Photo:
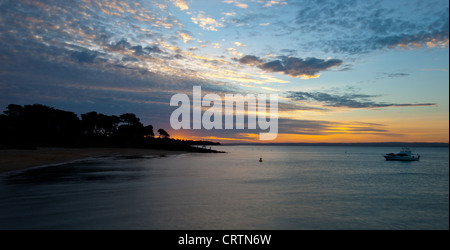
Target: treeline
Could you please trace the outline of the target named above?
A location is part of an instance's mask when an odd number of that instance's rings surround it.
[[[25,148],[48,147],[54,146],[59,147],[139,147],[175,149],[181,146],[195,144],[199,144],[196,141],[171,139],[169,134],[163,129],[157,129],[158,136],[155,136],[153,125],[144,126],[136,115],[131,113],[126,113],[119,116],[111,115],[111,116],[95,112],[90,112],[85,114],[81,114],[81,119],[73,112],[61,110],[39,104],[20,106],[22,105],[10,104],[0,116],[0,147],[7,148]],[[201,144],[214,145],[220,144],[206,141]]]

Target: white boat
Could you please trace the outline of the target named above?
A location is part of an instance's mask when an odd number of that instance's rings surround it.
[[[416,153],[412,153],[412,151],[408,148],[402,148],[402,149],[400,152],[396,153],[391,153],[384,155],[384,156],[386,160],[405,161],[419,161],[420,159],[420,155]]]

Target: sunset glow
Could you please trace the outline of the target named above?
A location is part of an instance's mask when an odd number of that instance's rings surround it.
[[[205,94],[212,93],[223,97],[228,94],[275,94],[279,95],[278,112],[278,135],[274,142],[449,142],[449,9],[448,1],[440,0],[411,2],[406,0],[386,1],[243,0],[239,1],[218,0],[210,1],[199,0],[93,1],[37,1],[19,0],[0,2],[0,102],[1,112],[10,103],[22,105],[39,103],[79,114],[95,110],[108,115],[135,113],[144,124],[166,129],[173,138],[219,141],[223,143],[246,142],[260,143],[258,136],[261,131],[232,129],[173,130],[170,125],[170,115],[176,108],[169,105],[171,97],[176,94],[192,95],[193,86],[201,86]]]

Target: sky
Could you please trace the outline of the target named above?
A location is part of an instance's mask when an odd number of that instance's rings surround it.
[[[248,129],[171,129],[170,115],[177,107],[169,105],[171,97],[176,94],[186,94],[192,98],[193,86],[201,86],[203,95],[213,93],[223,97],[227,94],[278,94],[278,137],[273,142],[449,142],[449,4],[447,0],[237,0],[141,0],[135,1],[113,0],[0,0],[0,112],[10,103],[22,105],[37,103],[80,114],[95,111],[109,115],[135,113],[144,125],[152,124],[155,129],[164,128],[174,138],[227,142],[259,142],[259,131]]]

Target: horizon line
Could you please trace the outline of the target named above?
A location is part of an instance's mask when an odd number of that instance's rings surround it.
[[[272,143],[266,142],[261,143],[255,142],[237,142],[235,143],[221,143],[221,145],[272,145],[276,146],[283,145],[289,146],[290,145],[300,145],[298,146],[307,145],[316,146],[325,145],[329,146],[340,145],[352,146],[353,145],[357,146],[358,145],[362,145],[385,146],[406,146],[410,145],[419,146],[434,146],[449,147],[449,142],[341,142],[343,143],[337,142],[270,142]]]

